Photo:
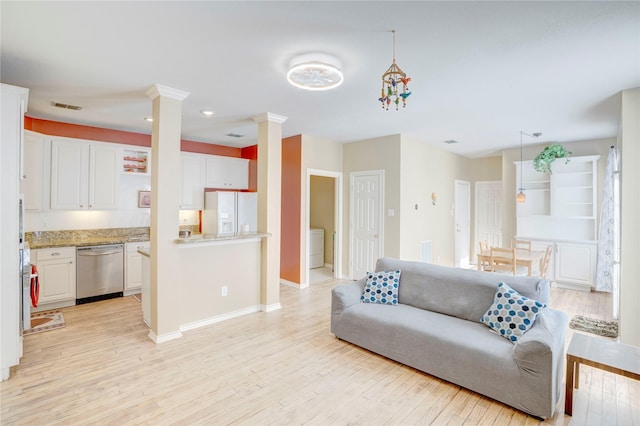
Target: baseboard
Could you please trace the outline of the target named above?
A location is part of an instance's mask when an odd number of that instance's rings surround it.
[[[164,334],[159,336],[155,334],[151,329],[148,334],[148,336],[154,343],[158,344],[166,342],[172,340],[177,339],[182,337],[182,332],[178,331],[173,332]]]
[[[307,283],[302,283],[300,284],[286,280],[282,279],[280,279],[280,284],[289,286],[294,288],[301,289],[306,288],[310,285]]]
[[[592,288],[588,285],[579,284],[562,282],[557,282],[556,280],[555,285],[555,287],[580,291],[586,292],[590,292]]]
[[[126,289],[123,293],[123,296],[132,296],[130,295],[141,293],[141,287],[137,287],[139,288],[135,288],[127,290]]]
[[[213,324],[219,322],[234,318],[252,313],[258,312],[262,309],[260,305],[253,306],[224,314],[193,322],[181,325],[180,327],[180,331],[183,332],[191,330]]]
[[[331,264],[325,263],[324,266],[326,268],[334,270],[333,269],[333,264]]]
[[[270,312],[275,311],[281,309],[281,305],[279,302],[274,304],[268,305],[261,305],[261,311],[266,312]]]

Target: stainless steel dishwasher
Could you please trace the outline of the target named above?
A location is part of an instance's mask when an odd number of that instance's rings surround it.
[[[103,245],[77,248],[77,261],[76,280],[77,284],[76,297],[76,303],[81,304],[110,298],[123,296],[124,282],[124,253],[122,244],[116,244],[112,245]]]

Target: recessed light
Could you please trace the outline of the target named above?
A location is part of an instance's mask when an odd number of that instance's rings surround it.
[[[200,113],[206,116],[213,116],[215,113],[215,111],[209,110],[201,110]]]
[[[144,120],[149,122],[153,122],[153,118],[151,117],[144,117]]]

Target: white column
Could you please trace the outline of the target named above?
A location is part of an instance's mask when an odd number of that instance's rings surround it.
[[[150,262],[150,274],[151,330],[148,336],[157,343],[181,337],[179,309],[181,297],[188,297],[180,292],[181,271],[176,260],[178,247],[174,241],[177,237],[179,221],[180,175],[180,150],[182,102],[190,93],[155,84],[146,93],[153,103],[152,155],[151,170],[151,202],[150,235],[151,239]]]
[[[282,127],[282,123],[288,118],[270,113],[266,113],[253,118],[258,124],[258,231],[271,233],[271,237],[262,239],[261,254],[261,306],[263,311],[272,311],[280,308],[279,295],[280,271],[281,211]]]

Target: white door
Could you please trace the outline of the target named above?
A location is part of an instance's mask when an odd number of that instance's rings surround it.
[[[502,246],[502,219],[501,215],[502,187],[501,181],[488,181],[486,182],[476,182],[476,201],[475,206],[476,228],[476,241],[487,241],[489,246]],[[480,246],[476,242],[473,252],[477,255]]]
[[[454,217],[455,219],[454,266],[468,269],[470,261],[470,182],[457,180],[455,182],[455,198]]]
[[[351,278],[357,279],[374,270],[377,259],[383,255],[382,236],[383,236],[382,215],[383,171],[371,171],[369,172],[359,172],[351,174],[351,258]]]

